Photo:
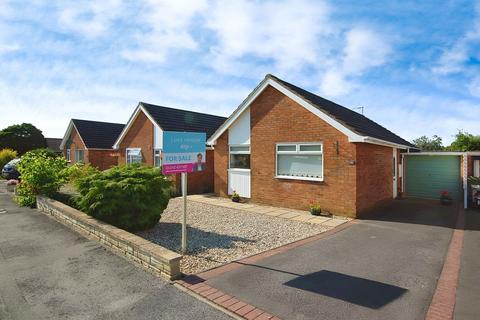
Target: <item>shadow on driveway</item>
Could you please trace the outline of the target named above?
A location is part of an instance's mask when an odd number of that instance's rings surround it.
[[[285,283],[285,285],[295,288],[308,291],[349,302],[354,304],[373,309],[378,309],[397,299],[409,290],[400,287],[380,282],[331,271],[325,270],[320,271],[297,277]]]

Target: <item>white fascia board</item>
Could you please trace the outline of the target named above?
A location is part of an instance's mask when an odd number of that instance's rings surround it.
[[[216,131],[207,141],[206,144],[212,146],[216,144],[216,140],[231,126],[236,120],[249,106],[268,85],[268,80],[265,78],[247,97],[237,108],[230,116]]]
[[[89,149],[83,139],[75,125],[74,126],[73,120],[71,120],[64,137],[60,146],[60,149],[64,150],[63,149],[68,138],[71,134],[72,129],[75,128],[80,139],[84,145],[85,149],[83,150],[89,150]]]
[[[333,127],[344,134],[351,139],[360,139],[364,137],[354,132],[329,115],[324,112],[320,110],[304,99],[291,91],[272,79],[268,79],[267,83],[287,96],[302,106],[309,111],[316,115],[321,119],[326,122]]]
[[[437,152],[431,151],[433,152],[420,152],[402,153],[402,154],[410,156],[461,156],[465,154],[464,152],[443,152],[441,151]]]
[[[412,149],[412,147],[394,143],[375,138],[360,135],[350,129],[331,116],[312,105],[312,104],[273,79],[266,77],[232,114],[216,132],[208,139],[207,144],[214,146],[217,140],[236,120],[265,89],[269,85],[276,89],[309,111],[316,115],[321,119],[348,137],[349,142],[357,142],[368,143],[398,148],[401,149]]]
[[[124,138],[127,133],[128,132],[141,111],[145,114],[145,115],[152,123],[155,126],[162,130],[161,128],[151,116],[144,108],[141,104],[139,104],[134,111],[124,128],[112,147],[114,149],[119,149],[119,146],[121,142]]]
[[[361,142],[379,145],[397,148],[400,149],[404,149],[408,150],[410,149],[414,149],[413,147],[404,145],[398,144],[391,142],[375,138],[367,136],[368,137],[364,137],[363,141],[352,141],[349,139],[350,142]]]
[[[265,78],[243,102],[214,134],[208,139],[207,144],[211,145],[215,145],[217,140],[236,120],[265,89],[269,85],[281,92],[329,124],[352,139],[359,139],[364,138],[357,134],[330,116],[320,110],[282,85],[270,78]]]
[[[60,149],[63,150],[67,141],[67,140],[71,133],[71,131],[73,127],[73,122],[74,121],[70,120],[69,124],[63,138],[61,143],[60,145]]]

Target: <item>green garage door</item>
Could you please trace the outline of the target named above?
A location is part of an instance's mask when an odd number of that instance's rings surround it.
[[[406,164],[405,187],[407,197],[427,198],[438,199],[441,192],[445,190],[449,191],[454,199],[459,200],[461,196],[460,156],[435,155],[431,156],[413,155],[405,156]]]

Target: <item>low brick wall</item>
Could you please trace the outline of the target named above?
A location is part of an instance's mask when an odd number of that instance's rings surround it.
[[[123,254],[143,267],[157,274],[168,277],[171,281],[181,277],[180,266],[181,255],[153,243],[140,237],[91,217],[84,213],[59,202],[46,197],[37,196],[37,208],[41,211],[51,216],[61,223],[88,237],[98,241],[115,252]]]

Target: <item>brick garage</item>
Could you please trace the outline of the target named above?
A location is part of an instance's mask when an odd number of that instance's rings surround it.
[[[307,210],[311,200],[317,201],[324,210],[337,214],[352,217],[358,217],[375,207],[394,198],[394,173],[398,191],[400,191],[401,180],[393,169],[400,165],[400,151],[414,146],[365,117],[285,82],[268,74],[265,79],[212,137],[208,142],[214,145],[215,159],[214,185],[216,195],[227,196],[229,188],[229,147],[238,145],[232,143],[232,131],[237,135],[241,120],[248,123],[249,136],[244,145],[250,147],[250,201],[266,204]],[[318,143],[322,145],[323,174],[321,179],[279,178],[277,172],[277,144]],[[358,127],[354,129],[346,123],[349,118]],[[304,104],[312,105],[320,112],[314,112]],[[244,111],[250,119],[240,120]],[[395,150],[397,164],[393,166]],[[356,136],[349,135],[350,130],[354,132]],[[356,138],[360,142],[352,142]],[[347,127],[344,131],[342,126]]]
[[[118,163],[117,154],[112,147],[116,139],[123,128],[123,124],[110,123],[86,120],[72,119],[70,122],[60,146],[63,154],[71,164],[81,162],[89,164],[102,170],[105,170]],[[80,153],[83,152],[83,160]]]
[[[128,150],[133,149],[139,150],[141,157],[141,162],[149,166],[160,165],[159,161],[155,162],[155,151],[160,156],[163,148],[163,131],[196,132],[205,132],[208,138],[227,118],[190,111],[159,106],[140,102],[130,118],[127,124],[115,143],[115,149],[118,154],[118,164],[120,165],[128,163],[127,154]],[[206,149],[206,169],[200,172],[189,173],[188,178],[188,194],[210,193],[214,191],[214,155],[213,150]],[[177,194],[181,194],[180,174],[170,176],[171,181],[174,183],[174,189]]]

